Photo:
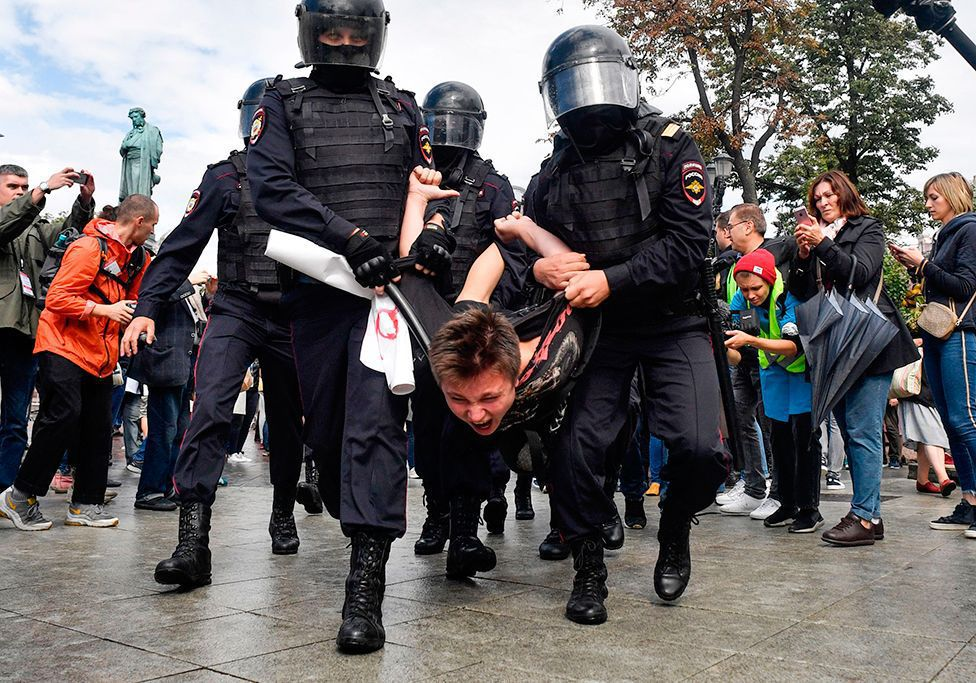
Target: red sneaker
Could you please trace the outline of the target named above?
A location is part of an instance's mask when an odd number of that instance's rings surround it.
[[[940,494],[941,490],[940,486],[936,485],[930,481],[923,482],[925,483],[916,482],[916,489],[918,493]]]
[[[949,497],[951,494],[957,487],[956,483],[952,479],[947,479],[940,483],[940,492],[943,497]]]
[[[64,474],[59,471],[54,476],[50,486],[51,490],[58,494],[62,494],[67,493],[68,489],[73,485],[73,478],[71,474]]]

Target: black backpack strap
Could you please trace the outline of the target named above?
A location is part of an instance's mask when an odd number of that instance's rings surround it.
[[[284,103],[291,102],[291,108],[293,112],[299,112],[302,107],[303,98],[305,93],[317,87],[314,81],[308,78],[302,77],[298,78],[277,80],[272,87],[279,93]]]
[[[468,157],[464,159],[460,193],[456,201],[450,227],[451,232],[456,230],[460,223],[464,206],[471,199],[472,194],[477,195],[483,186],[488,175],[493,169],[490,161],[478,159],[469,168]]]
[[[654,116],[648,116],[638,120],[632,129],[630,138],[626,144],[627,154],[621,161],[621,165],[634,179],[641,211],[642,220],[646,220],[652,211],[650,195],[648,188],[647,177],[650,163],[659,159],[662,134],[672,126],[676,126],[673,122]],[[656,173],[657,169],[651,171]]]

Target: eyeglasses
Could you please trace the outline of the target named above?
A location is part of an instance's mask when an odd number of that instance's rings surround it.
[[[731,232],[734,227],[741,224],[746,223],[752,223],[753,221],[747,219],[747,220],[740,221],[733,223],[728,224],[728,225],[725,229],[726,232]]]
[[[814,195],[813,198],[815,205],[823,201],[832,199],[837,197],[838,195],[832,192],[828,192],[821,195]]]

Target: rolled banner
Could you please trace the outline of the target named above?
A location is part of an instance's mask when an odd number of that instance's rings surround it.
[[[415,389],[411,341],[406,322],[402,320],[399,312],[389,297],[376,297],[372,289],[363,287],[357,283],[344,257],[328,249],[303,238],[282,231],[272,230],[269,235],[266,251],[267,256],[312,278],[351,294],[373,300],[361,349],[360,360],[366,367],[385,374],[388,386],[394,395],[408,395]]]
[[[407,324],[390,298],[384,295],[373,299],[361,350],[360,359],[363,364],[372,369],[385,374],[390,391],[396,395],[407,395],[413,392],[415,386],[411,340]]]
[[[266,251],[267,256],[312,278],[351,294],[371,300],[374,296],[372,289],[362,287],[355,279],[344,257],[328,249],[301,237],[277,230],[270,230]]]

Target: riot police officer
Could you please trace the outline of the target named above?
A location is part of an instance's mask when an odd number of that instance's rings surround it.
[[[209,536],[212,504],[224,464],[224,441],[245,371],[257,357],[262,369],[270,434],[274,434],[274,450],[270,463],[274,493],[269,531],[274,554],[292,554],[298,551],[299,541],[293,514],[297,482],[302,464],[301,407],[289,326],[280,306],[281,290],[275,262],[263,255],[271,227],[257,216],[252,201],[246,163],[251,114],[270,79],[261,79],[250,85],[241,101],[240,130],[246,149],[208,167],[198,188],[192,193],[182,221],[166,238],[145,277],[133,319],[122,341],[127,356],[137,353],[141,333],[152,345],[159,313],[196,264],[216,228],[218,235],[218,287],[200,346],[196,370],[196,400],[172,478],[181,503],[178,545],[170,558],[160,561],[155,570],[156,582],[194,587],[211,583]]]
[[[612,30],[598,26],[581,26],[564,32],[548,47],[540,86],[548,116],[562,128],[553,153],[526,189],[526,215],[564,240],[574,252],[584,253],[591,269],[572,276],[564,290],[567,298],[575,307],[600,307],[603,319],[600,342],[573,392],[551,454],[549,489],[556,525],[571,546],[576,574],[565,614],[576,623],[593,624],[605,622],[606,573],[600,527],[617,512],[603,491],[607,453],[626,416],[630,382],[640,365],[647,380],[649,429],[667,443],[671,459],[661,475],[670,483],[663,503],[659,531],[660,551],[654,574],[655,591],[664,600],[674,600],[685,590],[690,574],[689,531],[694,514],[710,504],[716,487],[725,478],[726,466],[719,439],[719,388],[706,326],[695,295],[710,236],[711,218],[705,167],[697,146],[676,124],[653,114],[639,98],[638,72],[626,41]]]
[[[477,259],[493,257],[504,270],[490,300],[505,309],[522,286],[527,265],[524,246],[518,240],[506,244],[495,238],[494,220],[508,215],[517,206],[513,189],[507,178],[496,171],[490,160],[483,159],[479,153],[487,117],[482,98],[472,86],[451,80],[434,86],[425,97],[422,108],[426,125],[430,132],[435,164],[443,175],[443,186],[459,192],[458,198],[432,203],[427,212],[441,212],[455,242],[450,271],[443,273],[440,290],[448,302],[454,305]],[[467,577],[495,567],[494,552],[477,538],[481,502],[489,498],[483,514],[489,533],[503,531],[507,504],[501,492],[508,479],[508,468],[492,468],[491,446],[477,440],[474,447],[462,447],[447,438],[458,431],[445,428],[445,421],[452,420],[442,395],[428,371],[417,375],[418,384],[413,407],[416,468],[423,481],[428,515],[414,550],[419,555],[441,553],[449,535],[451,540],[447,561],[448,577]],[[499,251],[485,253],[494,244]]]
[[[257,213],[271,224],[344,255],[360,285],[380,288],[398,274],[393,266],[410,173],[416,167],[433,165],[431,142],[413,95],[373,76],[381,57],[389,18],[382,0],[303,0],[298,6],[299,45],[305,65],[313,67],[309,77],[278,80],[267,92],[253,119],[248,164]],[[391,394],[382,375],[359,362],[369,309],[368,301],[296,274],[294,286],[286,293],[306,423],[305,437],[320,468],[324,503],[353,544],[341,626],[337,638],[338,649],[351,653],[373,652],[385,643],[381,606],[385,585],[385,568],[393,539],[405,533],[406,463],[406,398]],[[434,273],[449,267],[449,235],[436,224],[418,237],[418,266]]]

